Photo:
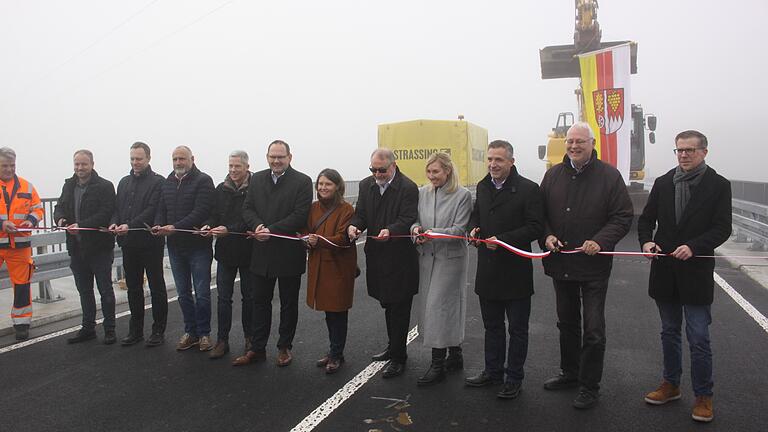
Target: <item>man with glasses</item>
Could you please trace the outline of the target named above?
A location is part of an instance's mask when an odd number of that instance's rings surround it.
[[[633,217],[633,208],[622,176],[616,168],[598,159],[595,144],[594,134],[589,124],[578,121],[566,133],[566,153],[562,161],[546,172],[541,184],[545,210],[545,230],[540,245],[550,251],[580,249],[584,253],[570,254],[555,253],[543,261],[545,273],[553,279],[556,297],[561,357],[559,374],[545,381],[544,389],[555,390],[578,387],[580,391],[572,403],[576,409],[589,409],[598,402],[606,343],[604,310],[608,283],[612,267],[612,256],[597,254],[601,251],[612,251],[617,243],[629,231]]]
[[[418,293],[419,277],[418,253],[411,238],[394,236],[408,236],[412,225],[416,222],[418,214],[418,186],[398,170],[392,150],[380,147],[372,153],[370,160],[371,176],[360,182],[358,200],[355,213],[348,228],[349,241],[354,242],[365,229],[369,230],[364,249],[366,256],[366,279],[368,294],[380,302],[385,311],[386,326],[389,341],[386,350],[374,356],[373,361],[388,361],[383,373],[383,378],[391,378],[403,374],[407,357],[406,344],[410,321],[410,314],[413,296]]]
[[[275,284],[278,284],[280,303],[280,318],[277,365],[282,367],[290,365],[293,358],[291,351],[298,320],[298,301],[301,277],[306,268],[306,249],[301,241],[274,237],[269,234],[294,236],[306,225],[313,197],[311,178],[289,166],[293,158],[289,146],[285,141],[276,140],[269,144],[266,157],[269,168],[253,174],[243,206],[242,216],[246,226],[252,230],[253,245],[250,267],[255,304],[253,308],[254,328],[250,350],[233,361],[233,365],[238,366],[266,359],[266,347],[270,334],[272,311],[271,307]]]
[[[661,320],[661,337],[663,356],[663,379],[659,388],[645,396],[645,401],[655,406],[682,398],[679,387],[682,371],[681,327],[685,317],[686,334],[690,351],[692,384],[696,399],[691,417],[697,421],[708,422],[713,419],[712,396],[712,356],[709,333],[714,287],[714,259],[697,257],[714,255],[714,250],[730,237],[732,218],[730,182],[705,163],[707,152],[707,138],[698,131],[688,130],[678,134],[675,139],[678,166],[655,180],[646,206],[638,221],[638,236],[643,252],[668,254],[652,258],[648,293],[656,302]]]

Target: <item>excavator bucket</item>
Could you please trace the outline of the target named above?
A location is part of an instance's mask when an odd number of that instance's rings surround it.
[[[571,78],[576,78],[580,77],[580,68],[578,58],[574,57],[579,53],[574,45],[558,45],[546,47],[540,50],[540,55],[542,79]],[[637,73],[637,44],[633,42],[630,46],[631,58],[631,74]],[[622,44],[628,43],[630,41],[615,41],[613,42],[602,42],[599,49],[603,49]]]

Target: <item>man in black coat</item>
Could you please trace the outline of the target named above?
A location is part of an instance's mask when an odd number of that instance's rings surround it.
[[[574,408],[585,409],[593,407],[598,401],[606,343],[604,310],[608,284],[612,266],[612,256],[598,255],[599,251],[611,251],[630,229],[633,217],[633,208],[622,176],[617,169],[597,158],[594,134],[589,124],[578,121],[566,133],[566,153],[562,161],[546,172],[541,184],[545,213],[545,233],[540,242],[542,247],[552,251],[581,248],[584,253],[574,254],[554,253],[543,260],[545,273],[553,279],[557,301],[558,328],[560,332],[561,373],[545,382],[544,389],[555,390],[579,386],[579,392],[573,403]]]
[[[152,229],[153,235],[168,236],[167,242],[169,258],[178,296],[178,301],[183,315],[185,332],[177,344],[176,349],[181,352],[197,346],[200,351],[207,351],[213,348],[210,338],[211,303],[210,298],[211,266],[213,256],[211,238],[178,230],[195,230],[201,228],[209,218],[214,200],[214,188],[212,178],[195,167],[192,151],[187,146],[179,146],[172,152],[172,157],[174,169],[162,183],[159,204],[155,219],[155,225]],[[194,285],[194,298],[192,293]]]
[[[153,322],[151,334],[145,345],[156,346],[163,344],[168,312],[167,295],[163,265],[165,239],[150,234],[143,228],[154,223],[162,185],[164,178],[152,171],[150,164],[151,154],[149,146],[142,142],[137,142],[130,146],[131,172],[119,181],[117,192],[117,203],[110,230],[117,235],[117,241],[122,250],[123,265],[129,306],[131,313],[128,335],[120,341],[123,346],[134,345],[144,339],[144,275],[146,271],[151,297]]]
[[[98,176],[94,168],[93,152],[87,150],[79,150],[73,155],[74,175],[65,181],[62,191],[54,210],[54,219],[58,226],[67,228],[66,241],[68,253],[71,259],[70,266],[80,298],[82,312],[82,327],[76,335],[68,339],[68,343],[77,343],[96,338],[95,329],[96,305],[93,289],[94,279],[101,298],[102,311],[104,318],[105,344],[112,344],[116,342],[115,327],[115,299],[111,276],[111,272],[114,256],[114,238],[112,234],[97,230],[108,226],[115,207],[115,190],[111,182]],[[77,228],[88,228],[93,230],[77,230]]]
[[[228,176],[216,188],[216,203],[207,224],[203,228],[216,238],[214,257],[217,261],[217,316],[218,324],[216,345],[209,355],[211,359],[222,358],[229,350],[229,334],[232,322],[232,303],[235,280],[239,272],[242,301],[242,323],[245,342],[245,352],[249,351],[254,329],[254,298],[253,285],[250,280],[250,265],[253,246],[253,240],[241,235],[230,235],[230,233],[242,233],[249,230],[243,218],[243,205],[248,191],[251,178],[248,155],[245,151],[237,150],[230,154],[228,162]]]
[[[352,243],[358,238],[361,232],[367,229],[369,237],[364,246],[366,257],[366,278],[368,294],[380,302],[385,311],[388,340],[388,349],[372,357],[376,361],[389,361],[384,370],[383,378],[389,378],[403,374],[407,357],[406,345],[413,296],[418,293],[419,277],[418,253],[411,238],[389,238],[396,235],[409,235],[411,227],[418,217],[418,188],[415,183],[399,171],[392,150],[379,147],[370,158],[370,170],[373,175],[359,182],[359,194],[355,212],[347,232]]]
[[[709,333],[714,286],[714,259],[697,257],[714,255],[714,249],[726,241],[730,236],[732,224],[731,189],[730,182],[704,163],[707,152],[707,138],[698,131],[689,130],[679,133],[675,139],[678,166],[655,180],[646,206],[638,221],[638,236],[643,252],[669,254],[652,260],[649,281],[649,295],[656,301],[662,324],[661,340],[663,351],[663,380],[658,389],[646,395],[645,401],[656,406],[681,398],[679,387],[682,371],[681,326],[685,316],[687,338],[690,350],[692,385],[696,400],[692,415],[694,420],[707,422],[713,419],[712,398],[712,356]]]
[[[275,284],[278,283],[281,308],[279,330],[277,366],[288,366],[292,361],[292,345],[298,321],[298,298],[302,275],[306,269],[306,250],[302,241],[274,237],[269,234],[295,236],[306,224],[313,197],[311,178],[289,166],[292,159],[289,144],[277,139],[268,146],[266,158],[270,168],[253,174],[243,206],[243,217],[254,238],[250,268],[252,274],[255,303],[254,309],[255,325],[250,349],[246,354],[235,359],[233,364],[237,366],[265,359],[271,324],[271,305]]]
[[[520,392],[528,346],[528,327],[533,291],[533,272],[531,259],[520,257],[494,244],[484,243],[475,243],[478,248],[478,257],[475,290],[479,297],[485,332],[485,369],[477,375],[466,379],[466,385],[477,387],[504,382],[497,396],[501,398],[511,399],[517,397]],[[499,240],[520,249],[531,251],[531,243],[540,237],[543,231],[543,214],[540,190],[537,184],[519,175],[514,164],[513,147],[507,141],[497,140],[489,144],[487,153],[488,175],[479,182],[476,189],[476,200],[469,224],[470,236],[493,240]],[[505,314],[508,321],[509,342],[508,349],[506,343]]]

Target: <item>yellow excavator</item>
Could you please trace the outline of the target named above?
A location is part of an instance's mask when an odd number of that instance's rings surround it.
[[[540,49],[542,79],[573,78],[581,78],[581,72],[577,55],[583,53],[623,44],[630,43],[631,63],[631,74],[637,73],[637,44],[629,41],[602,42],[600,25],[597,19],[598,4],[597,0],[575,0],[575,13],[574,44],[551,46]],[[651,114],[645,116],[641,105],[631,104],[632,123],[630,161],[630,191],[643,191],[641,182],[645,176],[645,134],[646,128],[651,131],[648,138],[651,144],[655,142],[656,117]],[[539,158],[546,162],[547,168],[562,161],[565,151],[565,135],[569,127],[575,122],[576,116],[571,112],[562,112],[558,116],[555,126],[549,134],[547,144],[539,146]],[[584,119],[582,88],[581,83],[575,91],[577,97],[580,121]]]

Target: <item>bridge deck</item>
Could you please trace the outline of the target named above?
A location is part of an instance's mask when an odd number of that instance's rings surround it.
[[[0,337],[0,359],[4,389],[0,401],[6,412],[1,429],[18,432],[30,430],[191,431],[224,430],[290,430],[370,364],[370,355],[381,349],[386,341],[381,307],[366,295],[363,278],[357,280],[355,305],[351,311],[345,365],[337,375],[327,376],[313,362],[327,351],[327,335],[323,315],[300,306],[299,326],[294,348],[295,362],[285,369],[274,366],[274,333],[267,362],[240,368],[230,366],[229,360],[242,350],[241,329],[234,323],[231,338],[233,353],[223,359],[213,361],[200,352],[176,352],[173,347],[183,328],[180,309],[175,302],[170,306],[166,345],[158,348],[106,346],[97,341],[67,346],[64,334],[9,351],[12,336]],[[465,388],[462,377],[483,369],[483,330],[476,296],[470,279],[464,373],[453,373],[445,382],[429,388],[416,387],[415,380],[429,364],[430,355],[417,338],[409,345],[409,366],[404,376],[384,381],[379,372],[316,427],[299,430],[334,431],[394,430],[391,423],[404,431],[588,430],[595,431],[622,430],[654,431],[691,430],[690,408],[693,401],[686,356],[682,400],[659,407],[646,406],[641,397],[660,382],[661,360],[657,311],[646,293],[648,266],[644,259],[616,259],[609,290],[607,313],[608,339],[601,403],[594,409],[583,413],[569,406],[575,391],[549,392],[542,389],[542,381],[558,371],[559,353],[552,285],[537,263],[535,267],[536,292],[530,323],[530,343],[523,392],[517,400],[505,401],[495,398],[496,388]],[[720,288],[716,288],[712,328],[715,381],[715,420],[708,430],[764,430],[768,420],[768,333]],[[763,315],[768,314],[768,291],[737,271],[719,265],[717,272]],[[78,324],[77,318],[43,327],[42,333],[52,333]],[[407,427],[393,422],[399,413],[407,413],[413,424]],[[636,249],[633,232],[619,245],[622,250]],[[393,401],[378,398],[408,399],[408,406],[388,407]],[[119,337],[126,332],[128,317],[118,319]],[[235,318],[240,313],[236,302]]]

